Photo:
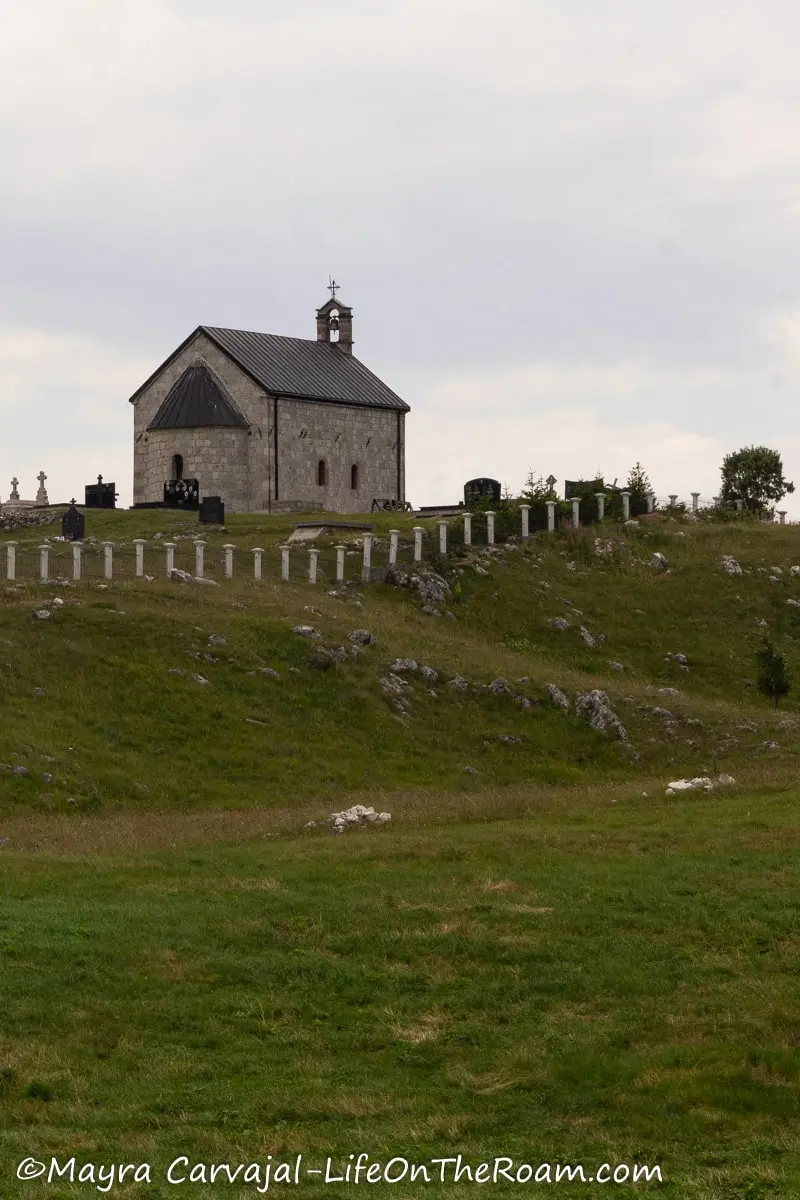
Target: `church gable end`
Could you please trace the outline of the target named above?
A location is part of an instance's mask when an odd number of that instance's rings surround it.
[[[200,361],[188,367],[173,384],[151,422],[147,427],[147,431],[211,427],[246,427],[247,423],[233,407],[207,366]]]

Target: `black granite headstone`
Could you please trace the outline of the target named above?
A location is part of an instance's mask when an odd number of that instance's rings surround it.
[[[501,499],[501,483],[495,479],[483,477],[470,480],[464,486],[464,502],[467,507],[482,500],[487,498],[493,503],[499,503]]]
[[[74,498],[70,504],[70,506],[62,516],[62,537],[68,540],[75,541],[82,540],[85,535],[85,517],[77,508]]]
[[[205,497],[200,503],[199,508],[199,519],[200,523],[224,525],[225,515],[225,510],[223,500],[218,496]]]
[[[93,507],[114,509],[118,494],[115,489],[115,482],[104,483],[102,475],[98,475],[96,484],[85,486],[85,507]]]
[[[197,509],[199,505],[199,484],[197,479],[168,480],[164,484],[163,497],[164,505],[168,507],[178,507],[186,509]]]

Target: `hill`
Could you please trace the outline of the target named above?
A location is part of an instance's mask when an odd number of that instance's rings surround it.
[[[191,1176],[193,1194],[242,1200],[286,1162],[312,1198],[342,1191],[305,1169],[342,1178],[361,1152],[399,1179],[404,1159],[426,1172],[393,1184],[380,1172],[371,1195],[460,1197],[501,1166],[492,1194],[518,1195],[520,1183],[557,1182],[564,1197],[648,1194],[692,1200],[765,1200],[799,1193],[797,977],[800,970],[797,789],[798,695],[773,709],[754,687],[755,653],[765,632],[797,663],[800,547],[793,527],[653,521],[464,548],[454,523],[445,557],[429,522],[422,590],[412,585],[412,519],[377,517],[373,562],[384,574],[389,527],[401,529],[397,574],[362,587],[358,539],[347,533],[346,586],[335,584],[335,536],[319,540],[320,582],[306,582],[306,548],[291,549],[291,581],[280,581],[280,549],[293,523],[247,516],[206,534],[207,586],[166,579],[164,541],[174,540],[177,566],[192,570],[194,525],[153,512],[93,514],[82,583],[35,583],[42,529],[16,530],[19,581],[0,590],[0,864],[2,868],[0,1065],[5,1195],[63,1197],[111,1185],[115,1194],[165,1197]],[[392,817],[333,837],[327,815],[358,802]],[[736,779],[712,790],[665,795],[668,781],[699,774]],[[68,575],[71,548],[51,542],[51,574]],[[145,578],[134,578],[134,538],[145,538]],[[114,578],[104,579],[102,540],[114,541]],[[234,578],[223,577],[223,545],[236,544]],[[263,547],[263,579],[253,580],[252,548]]]

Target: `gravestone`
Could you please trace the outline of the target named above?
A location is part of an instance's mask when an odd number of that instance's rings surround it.
[[[12,490],[9,499],[10,502],[19,501],[20,498],[18,490],[19,481],[16,475],[11,481]]]
[[[74,497],[70,502],[70,506],[62,516],[62,535],[66,540],[75,541],[82,540],[85,535],[85,516],[77,509]]]
[[[467,507],[484,499],[488,499],[493,503],[499,503],[501,499],[501,483],[497,480],[485,476],[467,481],[464,486],[464,502]]]
[[[98,475],[96,484],[85,486],[85,507],[114,509],[118,494],[115,489],[115,482],[104,483],[102,475]]]
[[[47,477],[42,469],[37,477],[39,484],[37,492],[35,504],[39,505],[49,505],[49,499],[44,484]]]
[[[602,479],[595,479],[591,480],[577,480],[579,481],[567,480],[564,481],[564,497],[566,501],[578,496],[582,497],[586,492],[590,491],[593,493],[599,491],[604,491],[604,483]]]
[[[218,496],[210,496],[205,498],[200,502],[199,509],[199,519],[200,523],[220,525],[224,525],[225,515],[225,510],[223,500]]]
[[[197,479],[177,480],[173,479],[164,482],[163,499],[164,505],[168,507],[176,507],[195,510],[199,507],[199,483]]]

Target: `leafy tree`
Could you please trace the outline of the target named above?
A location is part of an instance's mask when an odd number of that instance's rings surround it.
[[[743,500],[745,508],[752,512],[774,511],[769,504],[779,501],[785,494],[794,492],[794,484],[784,478],[782,461],[778,452],[763,446],[750,446],[728,454],[724,459],[721,470],[722,480],[720,498],[722,507],[733,507],[735,500]]]
[[[520,498],[523,502],[530,503],[534,503],[551,497],[551,491],[543,477],[535,474],[533,468],[529,468],[528,476],[524,487],[521,492]]]
[[[791,687],[791,671],[784,654],[767,640],[757,653],[758,669],[758,688],[768,698],[773,700],[777,709],[780,697],[788,694]]]

